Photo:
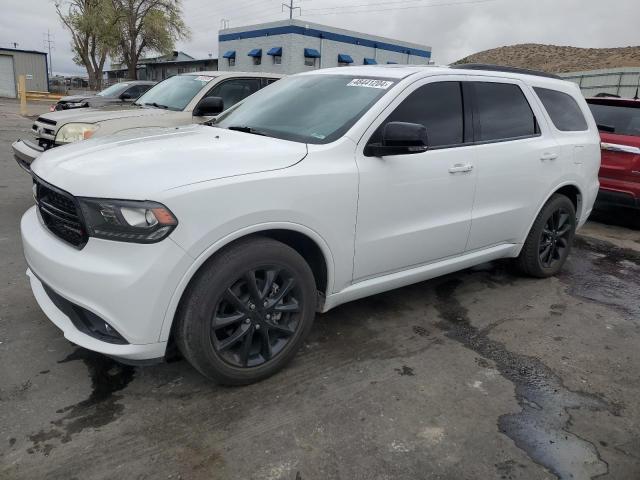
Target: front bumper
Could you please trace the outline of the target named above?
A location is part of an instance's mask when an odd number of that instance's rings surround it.
[[[192,260],[184,251],[170,239],[154,244],[145,245],[119,242],[91,238],[82,250],[78,250],[64,243],[45,228],[39,218],[36,207],[32,207],[24,215],[21,222],[21,230],[25,257],[29,268],[28,273],[32,289],[38,303],[44,312],[63,332],[67,339],[82,347],[124,360],[137,361],[162,358],[165,354],[167,339],[161,339],[162,326],[171,296]],[[70,317],[63,312],[46,291],[46,287],[69,302],[92,313],[109,324],[126,340],[127,344],[116,344],[103,341],[78,329]]]
[[[35,159],[39,157],[44,152],[43,148],[26,140],[18,140],[12,144],[12,147],[15,159],[20,167],[24,169],[25,171],[30,172],[31,165]]]

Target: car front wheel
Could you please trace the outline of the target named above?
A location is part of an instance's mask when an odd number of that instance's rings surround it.
[[[312,325],[316,304],[316,287],[313,274],[303,257],[289,246],[268,238],[256,237],[237,242],[219,253],[201,268],[186,292],[179,311],[175,333],[178,347],[187,360],[205,376],[219,383],[231,385],[249,384],[263,379],[275,373],[288,363],[302,344]]]

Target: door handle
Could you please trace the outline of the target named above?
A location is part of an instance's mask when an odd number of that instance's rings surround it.
[[[542,155],[540,158],[541,161],[552,161],[557,159],[558,158],[558,154],[554,153],[546,152],[542,154]]]
[[[455,174],[456,173],[463,173],[472,171],[473,167],[473,165],[469,163],[464,164],[458,163],[456,164],[455,164],[449,168],[449,173]]]

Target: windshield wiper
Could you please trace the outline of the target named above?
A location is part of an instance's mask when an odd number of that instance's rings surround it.
[[[156,108],[166,109],[170,108],[168,106],[156,103],[157,102],[153,102],[151,103],[146,103],[143,105],[148,106],[152,106]]]
[[[267,134],[259,130],[253,129],[252,127],[246,126],[231,126],[227,129],[248,133],[263,136],[267,136]]]

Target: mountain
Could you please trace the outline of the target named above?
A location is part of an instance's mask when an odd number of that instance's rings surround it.
[[[494,64],[538,70],[553,73],[624,67],[640,67],[640,46],[635,46],[615,48],[579,48],[575,47],[537,44],[516,44],[518,45],[505,46],[479,52],[459,60],[453,64],[477,63]]]

